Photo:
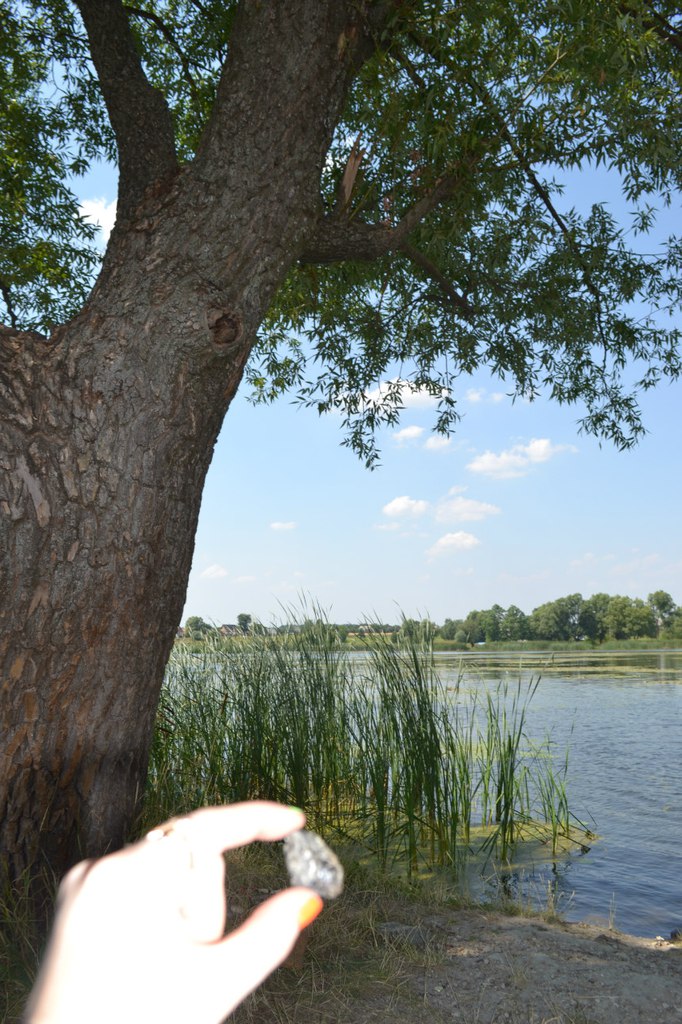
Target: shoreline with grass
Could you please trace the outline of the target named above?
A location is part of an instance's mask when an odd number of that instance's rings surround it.
[[[330,843],[355,849],[358,861],[371,862],[379,872],[398,870],[410,878],[426,871],[447,870],[454,880],[473,855],[509,862],[519,842],[543,843],[552,857],[572,845],[580,848],[595,837],[572,816],[566,794],[567,756],[562,750],[557,757],[547,738],[526,735],[526,711],[537,685],[500,686],[496,692],[479,696],[440,681],[431,641],[410,637],[398,644],[374,635],[359,660],[339,642],[332,626],[319,622],[280,636],[259,635],[205,640],[198,651],[177,644],[169,663],[152,747],[145,824],[183,813],[202,804],[264,798],[301,806],[312,824]]]
[[[598,643],[588,640],[560,641],[556,640],[500,641],[483,641],[477,644],[461,643],[436,636],[431,640],[434,652],[449,652],[472,655],[498,652],[521,657],[534,654],[560,652],[571,654],[597,656],[621,652],[678,653],[682,651],[682,642],[678,639],[666,639],[645,638],[622,640],[608,640]],[[186,649],[199,654],[205,643],[248,642],[249,634],[241,636],[200,639],[180,637],[175,640],[175,648]],[[347,639],[341,643],[341,649],[348,651],[366,651],[372,647],[373,634],[367,636]],[[380,635],[379,644],[391,638],[396,634]]]
[[[442,899],[435,888],[402,886],[388,880],[372,883],[356,877],[343,895],[325,908],[284,965],[235,1013],[235,1024],[484,1024],[651,1024],[651,1020],[674,1020],[682,995],[682,947],[661,939],[638,938],[615,931],[607,923],[565,924],[554,912],[531,913],[517,903],[500,906],[474,906]],[[238,852],[228,864],[235,925],[266,894],[284,884],[280,856],[268,850]]]
[[[473,645],[461,644],[435,636],[433,643],[434,651],[450,651],[470,654],[503,652],[511,655],[515,654],[521,657],[530,654],[560,652],[592,655],[634,652],[678,652],[682,650],[682,644],[679,639],[666,639],[647,638],[620,640],[608,640],[598,643],[585,639],[565,641],[552,640],[504,641],[488,641]]]
[[[320,622],[307,629],[280,636],[243,636],[177,644],[169,662],[151,754],[149,782],[138,835],[166,819],[204,804],[265,797],[299,805],[345,860],[349,881],[346,892],[313,925],[305,948],[239,1011],[235,1023],[310,1024],[424,1023],[429,1024],[633,1024],[666,1017],[682,1003],[682,947],[652,936],[643,940],[614,931],[612,922],[565,924],[549,893],[544,913],[521,901],[473,904],[457,896],[457,877],[476,845],[504,864],[524,842],[542,844],[560,858],[566,845],[584,842],[588,835],[573,818],[565,791],[570,765],[563,750],[553,750],[542,737],[527,737],[526,711],[533,687],[500,689],[470,702],[471,694],[441,683],[434,646],[426,637],[397,644],[388,638],[369,637],[360,650],[339,643],[332,627]],[[14,903],[0,901],[0,976],[5,1024],[18,1020],[39,956],[22,924],[20,896]],[[228,867],[228,909],[232,927],[270,892],[287,883],[280,850],[232,854]]]

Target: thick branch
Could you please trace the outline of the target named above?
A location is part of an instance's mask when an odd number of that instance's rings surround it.
[[[443,176],[439,179],[433,189],[414,204],[404,215],[394,229],[399,244],[408,237],[411,232],[439,205],[454,194],[460,182],[458,175],[451,173]]]
[[[406,72],[413,84],[419,91],[423,93],[427,91],[427,87],[426,83],[417,70],[407,54],[399,48],[394,46],[392,50],[392,54],[396,60]]]
[[[368,262],[379,258],[396,249],[398,245],[395,235],[395,229],[381,225],[370,225],[358,220],[348,220],[344,218],[328,217],[321,220],[306,249],[299,258],[302,264],[322,264],[349,261],[357,261]]]
[[[440,178],[432,190],[412,205],[394,227],[368,224],[353,218],[338,216],[322,218],[305,251],[299,259],[304,263],[328,263],[349,260],[371,261],[392,251],[403,248],[411,232],[441,203],[453,195],[459,183],[459,177],[453,173]]]
[[[459,179],[453,174],[442,177],[430,192],[412,206],[394,228],[383,225],[372,225],[337,214],[322,221],[312,243],[300,258],[301,263],[328,263],[346,261],[371,261],[393,251],[401,251],[413,262],[435,283],[458,312],[469,318],[474,314],[474,309],[430,259],[407,241],[410,233],[435,208],[454,193]],[[357,166],[353,167],[353,159],[357,146],[356,142],[345,172],[352,168],[356,172]]]
[[[230,51],[224,65],[213,110],[197,155],[196,172],[204,179],[212,162],[220,172],[242,118],[257,132],[261,121],[271,132],[275,126],[301,123],[296,130],[298,153],[293,154],[301,164],[307,136],[316,143],[305,162],[315,176],[315,189],[317,193],[323,163],[350,84],[359,68],[382,43],[387,20],[395,17],[400,0],[373,0],[361,4],[353,0],[299,0],[295,3],[239,3],[230,38]],[[320,118],[325,132],[319,132]]]
[[[177,168],[171,117],[164,95],[150,85],[144,73],[127,16],[120,0],[76,0],[88,34],[91,53],[118,146],[119,158],[119,185],[118,216],[122,219],[129,218],[145,191],[153,182],[171,176]]]

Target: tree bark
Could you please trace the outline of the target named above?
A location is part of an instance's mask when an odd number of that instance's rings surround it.
[[[211,122],[195,164],[156,181],[134,208],[126,194],[99,279],[82,313],[47,339],[5,329],[0,335],[0,391],[3,420],[0,457],[0,686],[0,844],[11,878],[44,864],[59,877],[77,858],[99,855],[125,842],[143,787],[157,701],[164,668],[182,611],[204,481],[222,419],[239,384],[258,327],[288,269],[306,248],[319,218],[319,177],[326,151],[365,38],[355,22],[356,4],[302,0],[284,4],[242,4]],[[131,191],[137,196],[146,172],[143,164],[128,161]]]

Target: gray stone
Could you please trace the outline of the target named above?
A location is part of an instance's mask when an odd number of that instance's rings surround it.
[[[312,889],[325,899],[336,898],[343,891],[344,870],[336,855],[318,834],[310,831],[301,830],[286,837],[284,841],[284,852],[286,865],[291,884],[304,886]]]

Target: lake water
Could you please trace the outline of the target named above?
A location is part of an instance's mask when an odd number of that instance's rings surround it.
[[[561,914],[568,920],[596,920],[632,934],[651,937],[682,927],[682,651],[570,654],[438,653],[436,658],[441,680],[455,682],[460,676],[463,689],[496,688],[500,680],[528,682],[540,676],[540,682],[528,710],[526,734],[537,742],[550,735],[559,762],[569,747],[568,795],[572,812],[600,836],[586,855],[577,854],[558,864],[528,864],[519,872],[513,872],[505,882],[513,895],[541,904],[546,901],[548,883],[553,888]],[[486,882],[473,884],[480,894],[485,892]]]

